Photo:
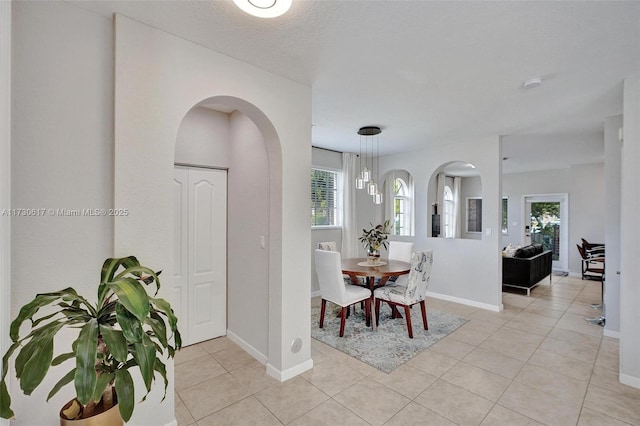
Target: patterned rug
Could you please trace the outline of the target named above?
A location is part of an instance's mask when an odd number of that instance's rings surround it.
[[[423,330],[421,312],[419,305],[414,306],[411,312],[414,339],[409,338],[403,312],[403,318],[390,319],[391,309],[384,303],[381,309],[377,332],[366,326],[364,318],[364,310],[358,307],[356,314],[347,318],[344,337],[339,337],[340,318],[335,315],[339,310],[334,310],[335,305],[328,302],[323,329],[319,328],[320,307],[313,307],[311,314],[311,333],[312,337],[368,364],[384,372],[389,373],[460,327],[469,320],[456,315],[427,308],[427,315],[429,330]]]

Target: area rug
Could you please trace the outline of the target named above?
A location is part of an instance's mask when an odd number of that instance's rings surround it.
[[[379,324],[376,331],[366,326],[364,318],[364,310],[358,308],[354,318],[353,312],[347,320],[344,337],[339,337],[340,318],[336,316],[336,310],[330,309],[331,303],[327,303],[327,308],[323,329],[319,328],[320,307],[313,307],[311,314],[311,333],[312,337],[368,364],[384,372],[389,373],[395,369],[451,333],[469,320],[456,315],[431,309],[427,310],[429,330],[423,330],[420,306],[416,305],[411,311],[414,339],[409,338],[403,312],[403,318],[394,319],[390,318],[391,310],[385,303],[381,308]]]

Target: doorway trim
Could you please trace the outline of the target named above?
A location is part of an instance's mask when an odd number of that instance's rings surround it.
[[[523,238],[527,238],[525,230],[530,222],[530,217],[527,217],[527,202],[560,202],[560,210],[561,224],[559,261],[554,261],[553,270],[564,272],[569,272],[569,252],[568,248],[569,234],[569,193],[547,193],[545,194],[526,194],[522,195],[521,208],[523,229],[522,227]],[[522,242],[526,245],[526,239]]]

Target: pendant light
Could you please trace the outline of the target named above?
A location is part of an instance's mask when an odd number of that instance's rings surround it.
[[[371,195],[374,204],[382,204],[382,194],[379,189],[376,181],[378,177],[379,169],[379,159],[376,159],[379,155],[379,138],[378,136],[381,132],[381,128],[374,126],[367,126],[359,129],[358,133],[360,136],[360,161],[361,171],[355,182],[357,189],[363,189],[366,187],[368,195]],[[362,140],[363,136],[365,141],[365,148],[364,155],[365,163],[362,169]],[[377,153],[374,159],[374,135],[376,138],[376,149]],[[369,156],[369,141],[371,141],[371,156]],[[368,168],[369,164],[369,158],[371,158],[371,169]],[[377,167],[374,166],[377,160]]]

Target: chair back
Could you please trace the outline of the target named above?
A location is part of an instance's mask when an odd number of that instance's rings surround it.
[[[390,241],[389,244],[388,256],[389,260],[396,260],[411,263],[412,255],[414,246],[413,242]]]
[[[431,272],[433,261],[433,250],[428,250],[424,251],[414,251],[412,255],[411,264],[411,269],[407,281],[405,296],[405,300],[409,303],[416,303],[425,299]]]
[[[338,304],[344,303],[345,298],[345,285],[342,273],[341,264],[341,257],[339,252],[315,249],[315,265],[322,298]]]
[[[335,241],[328,241],[326,242],[319,242],[317,246],[318,249],[328,251],[336,251],[337,253],[337,245]]]

